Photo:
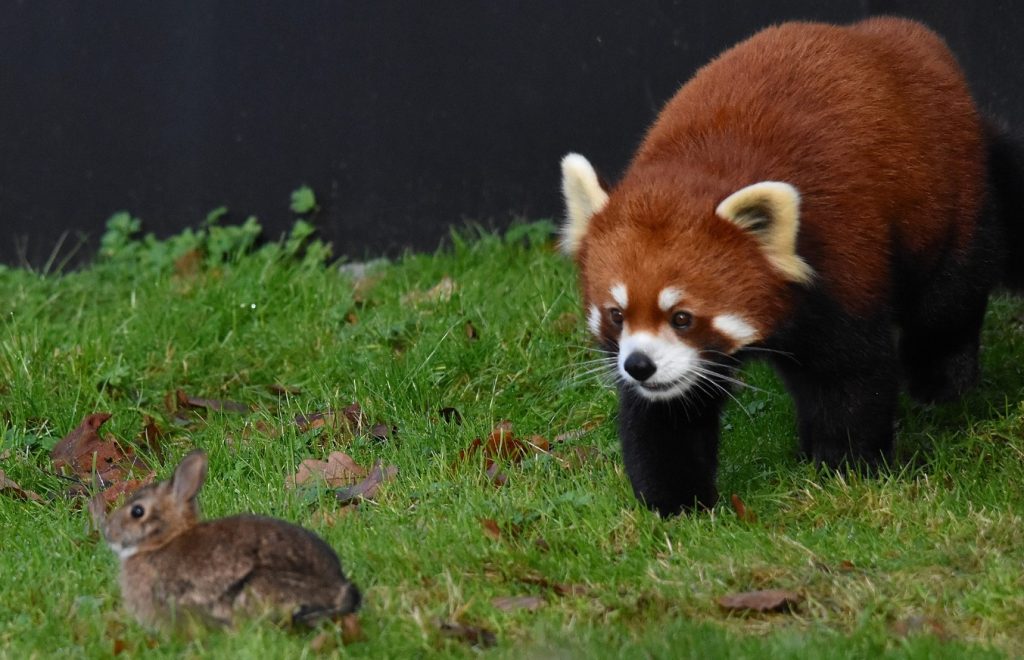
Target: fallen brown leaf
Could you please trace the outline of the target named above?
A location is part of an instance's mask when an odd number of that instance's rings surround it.
[[[730,498],[732,506],[737,514],[737,517],[740,521],[748,523],[757,523],[757,517],[755,513],[747,508],[744,502],[737,493],[733,493]]]
[[[499,464],[488,457],[485,461],[485,474],[495,487],[502,487],[507,483],[508,477],[505,473],[501,472]]]
[[[119,655],[124,652],[130,650],[129,646],[125,640],[118,638],[113,641],[113,645],[112,654],[115,656]]]
[[[391,465],[383,468],[379,459],[368,475],[360,482],[350,487],[337,489],[335,495],[338,502],[343,505],[352,503],[360,499],[374,499],[382,483],[394,479],[398,472],[397,466]]]
[[[424,291],[418,290],[409,292],[404,295],[401,300],[403,304],[429,302],[445,302],[449,301],[456,290],[457,286],[453,279],[446,274],[437,284],[428,290]]]
[[[144,415],[143,422],[143,429],[136,438],[136,442],[137,446],[145,447],[149,449],[158,460],[162,461],[164,457],[161,441],[165,434],[151,415]]]
[[[343,643],[346,645],[365,640],[365,636],[361,626],[358,614],[352,613],[345,615],[341,618],[342,636]]]
[[[87,482],[92,479],[94,467],[96,475],[104,486],[124,479],[137,463],[129,448],[124,450],[111,435],[101,439],[98,432],[102,425],[111,417],[111,413],[94,413],[85,417],[79,426],[57,443],[51,451],[51,458],[55,470],[66,473],[70,471],[72,476]]]
[[[286,480],[286,486],[292,488],[311,482],[321,481],[333,489],[354,484],[367,475],[366,469],[360,466],[349,456],[342,452],[332,452],[326,461],[314,459],[306,459],[301,462],[295,475]]]
[[[460,452],[459,459],[464,460],[478,452],[482,453],[486,463],[486,459],[499,459],[514,462],[518,462],[531,453],[543,453],[548,451],[550,445],[546,439],[541,436],[532,436],[527,442],[514,436],[511,422],[506,420],[499,423],[489,435],[486,441],[476,437],[468,447]]]
[[[477,341],[479,338],[479,334],[472,321],[466,321],[464,328],[466,336],[470,341]]]
[[[340,411],[332,410],[312,413],[308,415],[300,414],[295,416],[295,423],[301,432],[305,432],[323,429],[329,433],[354,436],[361,434],[368,425],[366,417],[362,411],[359,403],[355,402],[347,406]]]
[[[469,626],[454,622],[437,621],[437,625],[440,633],[445,636],[455,638],[471,645],[483,648],[487,648],[495,646],[497,642],[495,634],[491,631],[479,626]]]
[[[550,590],[559,596],[581,596],[586,594],[590,590],[585,585],[575,584],[569,584],[554,582],[543,576],[538,574],[529,574],[517,577],[518,582],[542,587]]]
[[[267,386],[268,391],[279,396],[296,396],[302,393],[301,388],[285,385],[278,383],[274,383]]]
[[[381,442],[386,441],[397,432],[397,427],[392,426],[382,423],[377,423],[371,428],[369,433],[370,437]]]
[[[788,612],[796,608],[803,599],[800,595],[792,591],[775,589],[744,592],[726,595],[718,599],[719,606],[729,611],[780,612]]]
[[[241,435],[242,440],[247,443],[251,440],[254,435],[262,436],[263,438],[272,439],[280,438],[282,434],[282,429],[277,426],[273,426],[263,419],[259,419],[255,421],[247,421],[243,427]]]
[[[495,519],[488,518],[480,519],[480,520],[484,533],[494,539],[499,541],[501,538],[501,531]]]
[[[198,248],[192,248],[185,252],[176,259],[173,266],[175,276],[186,279],[195,276],[200,271],[204,257],[202,250]]]
[[[156,479],[156,472],[151,472],[142,479],[132,479],[116,482],[102,491],[104,501],[109,504],[113,504],[119,500],[123,495],[126,499],[139,489],[150,484]]]
[[[186,395],[184,400],[188,407],[208,410],[216,412],[227,412],[243,414],[250,412],[249,407],[242,403],[229,400],[213,399],[188,396]]]
[[[362,433],[363,429],[367,426],[368,422],[364,413],[362,411],[359,402],[354,402],[345,407],[342,412],[351,429],[355,433]]]
[[[511,611],[523,609],[533,612],[547,604],[543,597],[534,595],[526,595],[522,596],[514,596],[498,597],[491,600],[491,604],[496,608],[503,611]]]
[[[4,471],[0,469],[0,492],[5,492],[17,498],[32,501],[42,501],[42,497],[32,491],[24,489],[19,485],[8,477]]]

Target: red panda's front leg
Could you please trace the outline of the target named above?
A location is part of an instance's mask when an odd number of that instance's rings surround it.
[[[802,366],[780,365],[780,369],[795,402],[801,448],[804,455],[816,464],[831,467],[874,467],[889,456],[893,443],[893,428],[898,389],[898,371],[895,361],[877,359],[857,370],[821,370]]]
[[[675,515],[699,507],[712,508],[718,497],[715,485],[718,459],[719,422],[722,399],[697,397],[654,402],[637,394],[632,386],[619,386],[619,428],[625,468],[636,497],[648,507],[663,516]]]

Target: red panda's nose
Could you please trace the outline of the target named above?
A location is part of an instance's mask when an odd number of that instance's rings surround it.
[[[633,351],[625,360],[623,367],[628,374],[638,381],[642,382],[648,379],[656,372],[657,368],[654,362],[645,354],[639,351]]]

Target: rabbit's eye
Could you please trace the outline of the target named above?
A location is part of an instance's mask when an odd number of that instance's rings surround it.
[[[145,514],[145,510],[143,506],[137,504],[132,507],[130,513],[133,518],[141,518]]]

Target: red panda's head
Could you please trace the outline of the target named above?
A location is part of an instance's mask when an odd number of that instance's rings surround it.
[[[791,185],[779,182],[756,182],[729,194],[690,192],[676,180],[653,177],[631,177],[607,194],[587,159],[572,153],[563,159],[563,188],[568,216],[562,232],[562,249],[577,259],[589,329],[603,347],[617,354],[616,375],[650,400],[681,397],[737,351],[768,338],[784,321],[789,307],[791,283],[809,283],[814,272],[795,252],[800,196]]]

